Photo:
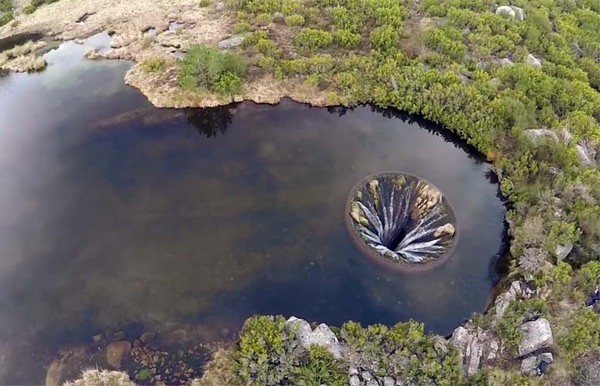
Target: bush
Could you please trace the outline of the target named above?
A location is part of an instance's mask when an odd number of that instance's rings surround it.
[[[207,7],[211,4],[211,0],[200,0],[199,5],[201,7]]]
[[[288,26],[301,26],[305,24],[305,20],[304,16],[297,14],[296,14],[285,17],[285,24]]]
[[[234,353],[234,372],[240,377],[244,384],[271,385],[289,384],[288,380],[293,376],[295,367],[299,366],[301,351],[299,347],[291,344],[295,342],[293,333],[286,328],[284,317],[279,316],[275,317],[269,316],[256,316],[247,320],[241,332],[239,342]]]
[[[167,61],[164,57],[149,57],[143,59],[140,63],[142,70],[147,73],[155,73],[159,72],[164,71]]]
[[[347,49],[355,49],[359,48],[362,38],[360,34],[354,33],[348,30],[342,30],[338,30],[333,33],[333,37],[335,42],[339,47]]]
[[[589,351],[600,350],[600,318],[598,314],[591,309],[585,308],[579,310],[575,316],[567,334],[559,339],[560,345],[566,352],[569,357],[574,358]]]
[[[309,349],[309,356],[308,361],[301,366],[295,369],[294,374],[294,385],[317,385],[340,386],[345,386],[349,384],[348,374],[342,367],[340,361],[336,360],[326,348],[319,346],[311,346]]]
[[[370,36],[371,48],[376,51],[383,53],[390,53],[398,49],[399,41],[399,36],[395,29],[389,26],[376,27],[372,32]]]
[[[333,41],[332,34],[326,31],[319,30],[310,28],[304,28],[295,36],[293,41],[295,46],[299,49],[305,51],[314,51],[325,48],[331,45]]]
[[[258,51],[264,55],[273,57],[277,56],[278,50],[276,45],[273,41],[266,39],[260,37],[256,44],[256,47]]]
[[[178,81],[180,86],[185,89],[194,91],[199,88],[203,88],[221,94],[232,94],[240,92],[242,85],[242,80],[245,73],[245,64],[243,60],[232,54],[220,52],[213,48],[195,45],[190,47],[186,55],[183,60],[179,62],[179,72]]]

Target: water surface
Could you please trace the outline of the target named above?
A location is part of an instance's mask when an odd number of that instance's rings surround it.
[[[0,352],[28,354],[30,369],[6,354],[1,383],[42,379],[43,364],[58,345],[88,339],[92,332],[135,324],[156,328],[182,322],[200,323],[218,338],[221,327],[235,331],[248,316],[258,313],[293,315],[314,321],[339,325],[347,320],[390,324],[412,318],[424,322],[427,330],[445,334],[475,311],[482,311],[492,285],[493,260],[502,247],[504,209],[488,165],[434,125],[397,113],[360,107],[353,110],[313,108],[287,101],[275,107],[247,103],[210,110],[155,110],[138,92],[123,85],[123,76],[129,64],[122,62],[91,63],[79,59],[87,47],[105,41],[99,38],[82,47],[68,42],[45,56],[50,64],[45,73],[11,75],[0,80],[0,294]],[[348,236],[344,223],[344,205],[351,188],[370,174],[395,170],[417,175],[439,187],[454,208],[460,234],[454,254],[441,266],[426,272],[403,273],[387,269],[364,257]]]

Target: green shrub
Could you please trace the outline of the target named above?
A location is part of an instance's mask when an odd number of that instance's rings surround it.
[[[333,33],[334,42],[341,48],[350,49],[355,49],[359,48],[362,38],[360,34],[354,33],[348,30],[342,30],[338,30]]]
[[[202,88],[222,94],[232,94],[240,92],[243,77],[245,73],[245,64],[243,60],[235,55],[221,52],[213,48],[195,45],[190,47],[183,60],[179,61],[179,71],[178,82],[181,87],[192,91]]]
[[[212,1],[210,0],[200,0],[199,5],[201,7],[206,7],[210,6]]]
[[[0,18],[0,27],[6,24],[12,20],[13,19],[13,15],[12,12],[5,12]]]
[[[567,334],[559,339],[560,346],[564,349],[569,357],[574,358],[583,354],[589,351],[600,350],[600,316],[592,309],[585,308],[579,310],[573,319],[572,323],[569,327]]]
[[[396,30],[389,26],[383,26],[375,28],[371,33],[370,40],[372,49],[379,52],[384,53],[390,53],[398,49],[399,41],[399,36]]]
[[[266,26],[271,23],[272,19],[272,15],[269,13],[263,13],[256,15],[255,19],[256,23],[262,26]]]
[[[234,353],[234,372],[240,377],[244,384],[271,385],[289,384],[288,380],[292,378],[296,367],[300,366],[301,349],[296,345],[292,345],[294,341],[294,333],[286,327],[284,318],[280,316],[275,317],[269,316],[256,316],[247,320],[240,335],[239,342]]]
[[[325,48],[331,45],[333,41],[332,33],[325,31],[316,29],[308,28],[304,28],[295,36],[293,41],[295,46],[299,49],[305,51],[314,51]]]
[[[285,17],[285,24],[288,26],[301,26],[305,24],[305,20],[304,16],[297,14],[296,14]]]
[[[152,57],[144,58],[140,63],[140,67],[141,65],[143,71],[147,73],[155,73],[163,71],[165,69],[167,61],[164,57],[160,57]]]
[[[335,359],[326,348],[319,346],[311,346],[309,349],[309,357],[307,362],[294,370],[294,385],[317,385],[340,386],[345,386],[349,384],[348,373],[342,367],[341,362]]]
[[[272,41],[267,39],[261,38],[257,41],[256,46],[257,50],[264,55],[273,57],[277,56],[278,50],[277,45]]]
[[[237,34],[250,31],[252,27],[250,23],[246,21],[238,21],[233,27],[233,32]]]

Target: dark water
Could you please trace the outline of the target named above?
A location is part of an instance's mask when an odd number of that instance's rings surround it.
[[[30,369],[41,366],[57,345],[87,339],[96,330],[134,324],[159,328],[173,323],[192,322],[206,326],[208,336],[224,327],[236,330],[245,318],[255,313],[282,314],[338,325],[347,320],[391,324],[412,318],[425,322],[427,329],[444,335],[473,312],[483,310],[495,274],[492,262],[502,247],[504,209],[488,166],[433,125],[398,114],[361,107],[352,111],[311,108],[288,101],[273,107],[245,103],[220,109],[183,111],[153,109],[140,93],[122,84],[127,62],[92,63],[78,60],[87,47],[68,43],[46,55],[50,65],[46,73],[13,75],[0,79],[0,360],[0,382],[22,382],[43,376]],[[361,255],[345,231],[344,206],[351,188],[368,174],[397,170],[421,176],[441,189],[455,209],[460,235],[456,249],[449,261],[431,271],[407,274],[388,270]],[[11,361],[17,352],[29,352],[29,370],[22,369],[23,356]],[[36,354],[26,350],[35,341]],[[87,46],[104,42],[102,37]]]

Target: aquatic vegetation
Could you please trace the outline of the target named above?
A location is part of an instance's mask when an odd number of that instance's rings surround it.
[[[371,177],[356,187],[351,196],[348,210],[351,223],[351,232],[359,238],[372,255],[379,256],[400,264],[411,266],[421,266],[436,262],[440,263],[448,255],[456,241],[456,229],[454,217],[451,209],[439,190],[430,184],[413,176],[396,173],[387,173]]]

